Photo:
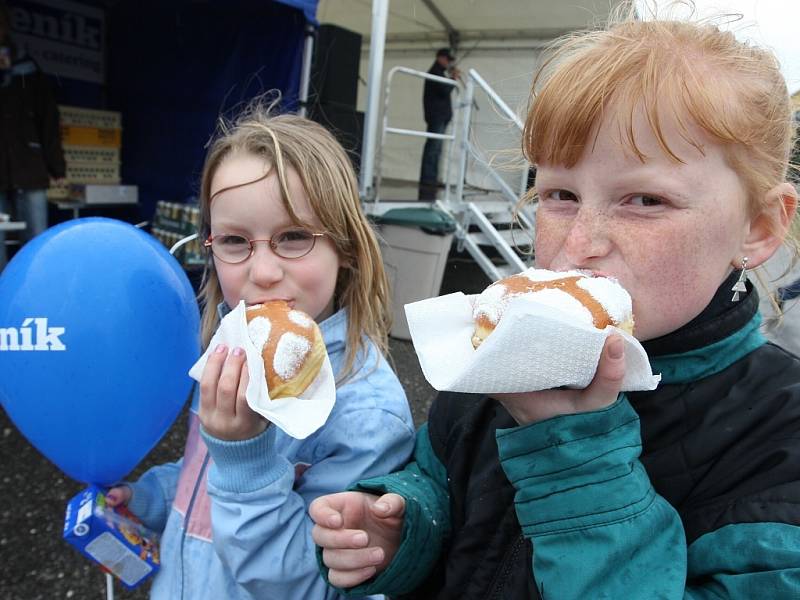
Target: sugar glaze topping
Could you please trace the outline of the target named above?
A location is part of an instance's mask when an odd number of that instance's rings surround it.
[[[543,269],[530,268],[518,274],[492,284],[476,299],[473,311],[473,318],[479,323],[489,327],[496,325],[512,298],[524,295],[544,304],[569,312],[581,320],[602,328],[606,323],[619,324],[631,317],[631,299],[625,290],[612,278],[594,277],[581,271],[556,272]]]
[[[305,337],[292,332],[285,332],[279,339],[273,361],[273,367],[277,375],[285,380],[289,380],[297,374],[306,356],[311,349],[311,342]]]
[[[271,349],[274,348],[272,367],[275,374],[285,381],[292,379],[299,371],[312,348],[314,333],[312,329],[314,322],[310,317],[301,311],[291,309],[284,303],[275,303],[280,305],[278,314],[271,319],[263,315],[248,317],[248,333],[252,342],[261,353],[268,356]],[[256,304],[247,308],[248,313],[264,310],[264,304]],[[286,318],[280,318],[281,314]]]

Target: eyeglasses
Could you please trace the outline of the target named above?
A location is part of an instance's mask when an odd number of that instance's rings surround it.
[[[266,242],[277,256],[288,259],[298,259],[308,254],[313,250],[317,238],[322,237],[326,233],[317,233],[301,228],[293,228],[276,233],[272,238],[259,240],[251,240],[243,236],[234,234],[222,234],[215,236],[211,236],[204,242],[204,246],[209,249],[217,259],[230,264],[241,263],[253,255],[255,242]]]

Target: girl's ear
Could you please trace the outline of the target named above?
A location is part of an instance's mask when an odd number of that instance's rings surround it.
[[[782,183],[770,190],[766,195],[763,210],[751,220],[749,231],[745,238],[740,255],[732,260],[732,266],[736,269],[741,268],[741,259],[744,255],[748,258],[747,267],[752,268],[761,264],[771,257],[784,240],[796,212],[798,201],[798,195],[794,186],[788,183]]]

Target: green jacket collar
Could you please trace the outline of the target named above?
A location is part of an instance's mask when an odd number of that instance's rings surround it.
[[[665,336],[643,343],[654,373],[661,373],[662,384],[683,383],[700,379],[721,371],[765,343],[765,339],[760,332],[761,317],[758,311],[759,298],[756,289],[748,282],[748,291],[739,302],[733,302],[731,288],[739,273],[734,271],[722,284],[709,304],[697,317],[679,329]]]

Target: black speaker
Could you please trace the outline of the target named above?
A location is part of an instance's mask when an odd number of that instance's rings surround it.
[[[362,143],[364,112],[357,111],[353,108],[334,103],[317,102],[311,106],[308,114],[309,118],[319,123],[330,130],[347,152],[356,171],[360,169],[360,160]]]
[[[311,70],[309,98],[309,103],[333,103],[354,108],[356,104],[362,38],[359,34],[335,25],[322,24],[318,30]]]

